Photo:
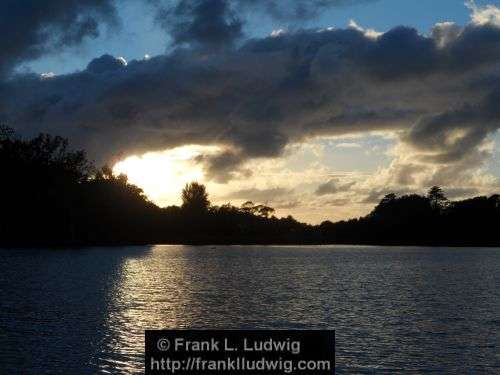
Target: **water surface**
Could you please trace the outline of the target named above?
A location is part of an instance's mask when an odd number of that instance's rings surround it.
[[[181,328],[273,328],[311,329],[334,328],[337,335],[337,373],[500,373],[500,249],[464,248],[409,248],[330,246],[275,247],[264,246],[145,246],[77,249],[0,250],[0,373],[81,374],[110,373],[143,373],[144,329]]]

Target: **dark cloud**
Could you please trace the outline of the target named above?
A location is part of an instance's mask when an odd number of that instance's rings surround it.
[[[108,73],[119,70],[127,65],[124,60],[116,58],[107,54],[102,56],[91,61],[88,65],[86,70],[91,73],[96,74]]]
[[[243,29],[245,21],[249,14],[267,16],[284,23],[290,24],[314,19],[327,9],[336,7],[356,5],[362,3],[373,2],[378,0],[233,0],[178,0],[174,1],[152,0],[146,0],[157,8],[157,20],[160,24],[170,35],[174,46],[188,46],[202,49],[206,52],[213,52],[232,47],[244,34]]]
[[[113,0],[49,0],[45,1],[33,0],[1,0],[0,5],[0,33],[2,37],[0,41],[0,76],[8,73],[15,65],[54,51],[64,47],[79,44],[85,37],[96,38],[99,34],[99,24],[116,25],[117,21]]]
[[[231,8],[230,0],[180,0],[172,7],[167,7],[160,2],[156,2],[159,7],[157,18],[161,25],[168,31],[172,38],[175,46],[183,45],[187,44],[193,47],[200,47],[211,51],[229,47],[243,35],[242,28],[243,23],[237,15]]]
[[[233,151],[224,151],[219,154],[211,155],[201,155],[196,158],[196,161],[203,164],[206,178],[220,183],[224,183],[236,177],[242,176],[247,178],[251,176],[252,172],[251,170],[239,168],[244,159],[241,154]]]
[[[443,47],[460,36],[461,31],[462,31],[461,27],[452,22],[442,22],[444,23],[439,23],[435,25],[432,29],[432,37],[436,42],[439,47]]]
[[[335,178],[330,180],[323,184],[319,185],[315,192],[315,194],[320,196],[325,195],[335,194],[341,192],[349,191],[356,183],[352,181],[348,182],[343,182],[339,179]]]
[[[500,29],[490,25],[471,25],[452,33],[424,37],[411,28],[398,27],[377,38],[356,29],[308,30],[248,41],[237,48],[221,50],[218,54],[202,54],[192,49],[179,49],[168,55],[124,64],[107,55],[91,62],[83,72],[49,78],[32,75],[15,77],[0,84],[0,119],[24,134],[33,134],[41,131],[55,133],[68,137],[79,147],[85,147],[97,160],[110,160],[113,156],[161,149],[186,144],[219,145],[228,150],[217,156],[207,156],[200,161],[214,178],[224,182],[249,158],[280,156],[287,144],[322,135],[338,135],[388,129],[399,133],[405,143],[419,154],[420,161],[450,168],[469,167],[488,156],[479,147],[500,127],[499,93],[500,63],[496,51],[500,51]],[[401,175],[401,182],[411,177]]]
[[[467,104],[457,109],[453,109],[424,117],[413,126],[403,139],[415,148],[423,152],[431,153],[421,157],[421,161],[439,164],[448,164],[471,158],[471,154],[479,152],[478,148],[488,136],[497,130],[500,124],[500,113],[498,109],[497,90],[495,90],[487,95],[486,99],[481,101],[477,104]]]

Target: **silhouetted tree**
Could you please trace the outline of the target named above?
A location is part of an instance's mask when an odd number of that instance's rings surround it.
[[[205,186],[196,182],[193,182],[186,184],[182,192],[182,208],[192,212],[205,212],[208,210],[210,203],[208,199],[208,195]]]
[[[242,211],[253,215],[254,214],[257,212],[257,208],[256,207],[252,201],[247,201],[241,205],[241,209]]]
[[[393,206],[397,199],[396,195],[393,193],[391,193],[384,196],[379,203],[369,215],[372,217],[383,216],[387,216],[387,213],[391,213],[390,212]]]
[[[441,188],[437,186],[434,186],[429,189],[427,196],[433,209],[441,209],[445,207],[448,201],[448,200],[445,195]]]
[[[0,142],[4,142],[4,141],[12,139],[15,133],[14,130],[4,125],[0,125]]]
[[[256,215],[266,218],[267,218],[275,212],[276,211],[272,208],[265,205],[256,205],[251,201],[245,201],[247,202],[243,203],[240,209],[244,212],[249,214]]]
[[[272,208],[268,206],[264,205],[258,205],[254,207],[258,215],[262,217],[267,218],[275,212],[276,211]]]
[[[384,206],[389,205],[395,202],[397,198],[396,194],[392,193],[388,193],[390,194],[386,194],[382,199],[379,204],[380,206]]]
[[[97,170],[94,177],[96,181],[97,180],[111,180],[115,178],[115,177],[112,170],[108,165],[104,165],[104,166]]]
[[[499,209],[500,207],[500,195],[498,194],[493,194],[489,199],[489,200],[494,208],[497,209]]]

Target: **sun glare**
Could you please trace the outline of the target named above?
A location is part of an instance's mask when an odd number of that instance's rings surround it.
[[[180,196],[182,189],[186,183],[193,181],[204,182],[204,175],[202,165],[195,159],[201,155],[214,154],[220,152],[220,147],[213,146],[187,145],[160,152],[150,152],[140,156],[131,156],[119,162],[114,166],[113,171],[116,174],[126,174],[130,182],[142,188],[147,196],[153,201],[161,206],[176,204],[180,203]]]

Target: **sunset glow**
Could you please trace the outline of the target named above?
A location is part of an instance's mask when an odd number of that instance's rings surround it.
[[[180,203],[180,193],[185,184],[192,181],[204,182],[204,174],[202,165],[196,160],[197,156],[211,154],[218,151],[218,147],[194,145],[187,145],[160,152],[153,152],[147,153],[141,156],[131,156],[119,162],[114,166],[113,170],[115,174],[126,174],[130,182],[142,188],[147,196],[153,201],[163,206]]]

